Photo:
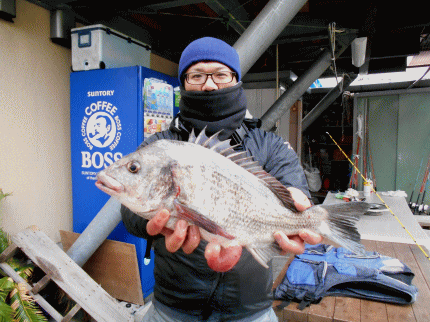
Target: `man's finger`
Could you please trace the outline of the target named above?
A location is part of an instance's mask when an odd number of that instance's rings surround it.
[[[290,191],[292,199],[294,200],[294,204],[299,211],[303,211],[312,206],[311,202],[308,198],[302,191],[298,189],[293,187],[289,187],[288,190]]]
[[[175,229],[171,235],[165,237],[165,239],[166,249],[170,252],[176,252],[183,244],[185,240],[187,233],[187,227],[188,225],[186,221],[182,220],[178,220],[176,224]]]
[[[305,229],[299,233],[300,238],[304,240],[306,243],[314,245],[322,242],[323,238],[322,236],[312,231]]]
[[[152,236],[160,234],[168,221],[170,217],[170,214],[168,210],[164,209],[163,209],[155,215],[152,219],[148,221],[146,228],[149,235],[153,235]]]
[[[219,272],[227,272],[235,266],[239,260],[242,252],[242,246],[238,245],[232,246],[225,248],[221,247],[218,243],[209,243],[205,250],[205,257],[207,261],[209,267],[213,270]]]
[[[274,236],[280,247],[281,247],[285,254],[287,253],[300,254],[304,252],[304,244],[300,237],[298,236],[291,236],[290,238],[286,236],[283,232],[275,232]]]
[[[200,232],[198,227],[193,225],[192,225],[188,227],[188,232],[185,240],[182,247],[183,251],[187,254],[190,254],[196,249],[200,242],[201,237],[200,236]]]

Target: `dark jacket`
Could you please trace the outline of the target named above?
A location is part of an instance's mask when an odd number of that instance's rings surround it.
[[[203,240],[193,253],[187,256],[181,249],[172,254],[166,250],[164,238],[155,238],[153,245],[155,256],[154,276],[155,280],[154,295],[157,300],[165,305],[192,315],[208,315],[212,311],[222,311],[226,316],[226,320],[233,320],[246,317],[271,306],[271,290],[273,281],[271,269],[266,269],[256,262],[250,253],[244,248],[238,264],[231,270],[225,273],[215,272],[208,267],[204,254],[207,242]],[[271,174],[286,186],[293,186],[300,189],[309,196],[306,180],[297,156],[293,149],[279,137],[272,133],[266,132],[256,127],[256,122],[245,120],[246,133],[242,145],[239,149],[247,149],[267,172]],[[129,232],[139,237],[148,238],[146,231],[146,221],[123,206],[121,211],[124,224]],[[188,140],[188,133],[176,118],[169,130],[155,134],[142,143],[140,147],[144,146],[156,140],[163,139]]]

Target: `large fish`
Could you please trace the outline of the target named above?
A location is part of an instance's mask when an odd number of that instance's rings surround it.
[[[356,253],[363,253],[363,247],[360,243],[360,236],[355,225],[360,213],[364,213],[368,208],[368,204],[361,202],[353,202],[328,206],[316,205],[300,213],[294,206],[290,193],[280,182],[270,175],[245,151],[237,152],[229,141],[219,141],[216,134],[208,138],[202,130],[198,137],[192,133],[188,142],[169,140],[158,140],[124,157],[97,174],[96,187],[116,198],[136,214],[150,220],[161,208],[166,208],[172,213],[167,226],[173,228],[178,219],[183,219],[199,227],[202,237],[209,241],[215,238],[224,246],[234,241],[247,248],[258,262],[266,268],[269,260],[281,251],[273,236],[275,231],[282,231],[289,235],[296,234],[305,228],[312,230]]]

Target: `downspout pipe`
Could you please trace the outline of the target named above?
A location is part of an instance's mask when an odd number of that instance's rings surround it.
[[[78,238],[67,252],[70,258],[76,262],[79,266],[83,266],[121,221],[120,207],[121,205],[117,200],[112,197],[110,198]]]
[[[332,55],[330,50],[326,49],[305,73],[298,77],[296,81],[288,88],[268,110],[261,118],[262,124],[262,128],[267,131],[269,131],[275,126],[277,121],[281,118],[283,114],[287,112],[294,104],[306,91],[317,78],[321,76],[330,65],[332,61]]]
[[[345,75],[338,85],[331,89],[311,111],[303,118],[302,123],[302,132],[304,132],[323,112],[335,101],[337,97],[342,94],[357,77],[356,73],[349,75]]]
[[[306,0],[270,0],[263,9],[243,33],[233,46],[239,54],[242,76],[246,74],[255,63],[274,41],[300,10],[306,2]]]

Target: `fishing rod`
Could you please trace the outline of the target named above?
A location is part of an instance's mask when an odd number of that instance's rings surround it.
[[[421,171],[424,159],[424,157],[423,155],[420,165],[419,170],[418,170],[416,179],[414,187],[411,193],[410,199],[409,202],[409,208],[412,209],[412,207],[415,207],[415,205],[416,204],[412,203],[413,195],[416,189],[418,182],[419,175]]]
[[[370,186],[373,191],[375,194],[381,201],[384,205],[399,223],[401,226],[405,231],[411,238],[418,247],[429,261],[430,261],[430,257],[429,256],[426,252],[418,243],[414,237],[409,231],[386,203],[375,190],[372,186]],[[368,183],[368,181],[354,164],[347,155],[344,151],[333,138],[327,131],[326,133],[331,139],[343,154],[349,162],[353,165],[356,170],[361,176],[365,183]]]
[[[356,153],[354,156],[354,163],[355,167],[358,167],[359,154],[361,141],[363,136],[363,129],[362,131],[363,123],[363,116],[360,114],[357,118],[357,127],[358,129],[356,133],[357,135],[357,144]],[[352,175],[351,174],[350,184],[350,188],[357,189],[358,185],[358,174],[356,170],[354,168],[353,172],[354,171]]]
[[[430,154],[428,160],[428,161],[425,172],[424,173],[423,180],[421,185],[420,192],[419,192],[415,206],[413,209],[414,215],[419,205],[419,200],[422,195],[424,191],[429,173],[430,167]]]
[[[426,181],[425,188],[421,201],[421,202],[422,203],[417,206],[418,214],[421,215],[424,211],[425,206],[424,203],[425,195],[426,193],[429,180],[429,176],[430,176],[428,173]]]
[[[370,141],[368,145],[370,163],[371,169],[371,175],[373,182],[373,186],[376,191],[377,189],[376,182],[376,178],[374,169],[373,160],[371,152]]]
[[[413,198],[413,196],[417,187],[418,182],[422,167],[425,156],[425,152],[424,152],[422,156],[422,157],[419,169],[417,173],[417,175],[414,187],[411,193],[411,194],[409,202],[409,209],[410,207],[411,211],[414,211],[417,206],[418,208],[418,200],[416,204],[412,202]],[[430,139],[430,133],[429,133],[426,140],[424,140],[424,142],[420,150],[422,151],[427,151],[428,142]],[[423,179],[423,181],[425,177],[424,175]],[[430,160],[430,155],[429,158]]]
[[[369,135],[368,128],[368,116],[366,113],[364,116],[364,132],[363,137],[364,135],[363,144],[363,167],[364,175],[367,179],[368,177],[368,166],[367,161],[368,137],[368,133]]]

